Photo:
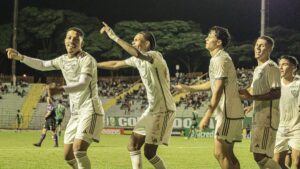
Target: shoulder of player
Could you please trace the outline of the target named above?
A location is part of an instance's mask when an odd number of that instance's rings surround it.
[[[78,55],[78,59],[79,58],[81,62],[90,62],[88,61],[96,62],[95,58],[91,55],[88,53],[84,51],[83,51]]]
[[[277,68],[278,70],[278,66],[277,63],[272,60],[268,60],[270,61],[267,61],[267,66],[271,68]]]
[[[150,50],[152,51],[148,51],[143,54],[153,57],[152,58],[162,57],[161,58],[163,57],[161,53],[158,51]]]

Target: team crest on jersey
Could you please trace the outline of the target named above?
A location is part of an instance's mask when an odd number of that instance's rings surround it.
[[[290,90],[292,95],[295,97],[298,97],[299,95],[299,89],[298,85],[293,85],[289,87]]]
[[[297,90],[291,90],[291,94],[295,97],[298,97],[299,95],[299,91]]]

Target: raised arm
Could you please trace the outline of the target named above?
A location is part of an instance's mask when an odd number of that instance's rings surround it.
[[[35,69],[43,71],[55,70],[56,68],[52,66],[51,61],[45,61],[38,59],[29,57],[21,54],[16,50],[12,48],[8,48],[7,50],[6,48],[8,58],[13,60],[17,60],[20,61],[25,64]]]
[[[134,56],[140,59],[148,61],[152,63],[153,62],[153,58],[151,56],[145,55],[144,55],[138,50],[130,44],[123,40],[119,38],[109,26],[104,22],[102,22],[104,26],[101,28],[100,32],[101,34],[105,32],[108,36],[108,37],[114,41],[119,45],[128,53],[132,56]]]

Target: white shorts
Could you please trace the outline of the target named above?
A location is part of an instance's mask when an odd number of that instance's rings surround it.
[[[170,138],[173,127],[173,123],[175,118],[175,112],[169,111],[168,112],[154,113],[155,114],[145,113],[143,114],[138,121],[133,131],[134,132],[141,135],[145,135],[145,143],[150,144],[158,145],[165,144],[163,145],[168,145],[169,139]]]
[[[224,140],[229,143],[236,142],[241,142],[243,137],[242,134],[243,129],[242,127],[243,119],[233,120],[225,118],[220,118],[216,120],[215,134],[215,138],[219,139]]]
[[[78,139],[83,140],[89,143],[93,141],[95,142],[99,142],[101,132],[104,126],[104,116],[100,114],[92,113],[83,113],[81,114],[73,115],[72,114],[65,131],[64,142],[64,144],[73,144],[74,140],[74,139]]]
[[[274,153],[279,153],[284,151],[288,151],[290,146],[293,149],[300,151],[300,130],[296,130],[289,132],[290,131],[285,131],[284,128],[279,127],[277,133],[275,145]]]
[[[269,127],[263,126],[252,126],[252,135],[251,140],[250,151],[254,153],[264,154],[268,156],[269,157],[273,157],[274,153],[274,149],[276,136],[277,131]]]

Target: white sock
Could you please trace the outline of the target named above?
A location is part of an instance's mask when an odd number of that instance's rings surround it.
[[[68,160],[67,163],[74,169],[78,169],[78,167],[76,159],[75,158],[71,160]]]
[[[262,169],[281,169],[280,165],[272,159],[270,158],[265,157],[265,158],[258,162],[259,167]]]
[[[166,169],[166,168],[163,161],[162,160],[158,155],[156,155],[151,159],[149,161],[155,168],[156,169]]]
[[[141,151],[139,150],[135,151],[133,151],[129,152],[132,164],[132,169],[142,169],[142,162]]]
[[[78,165],[78,169],[90,169],[91,167],[90,161],[87,155],[86,151],[77,151],[73,153],[75,154],[74,155],[76,159]]]

